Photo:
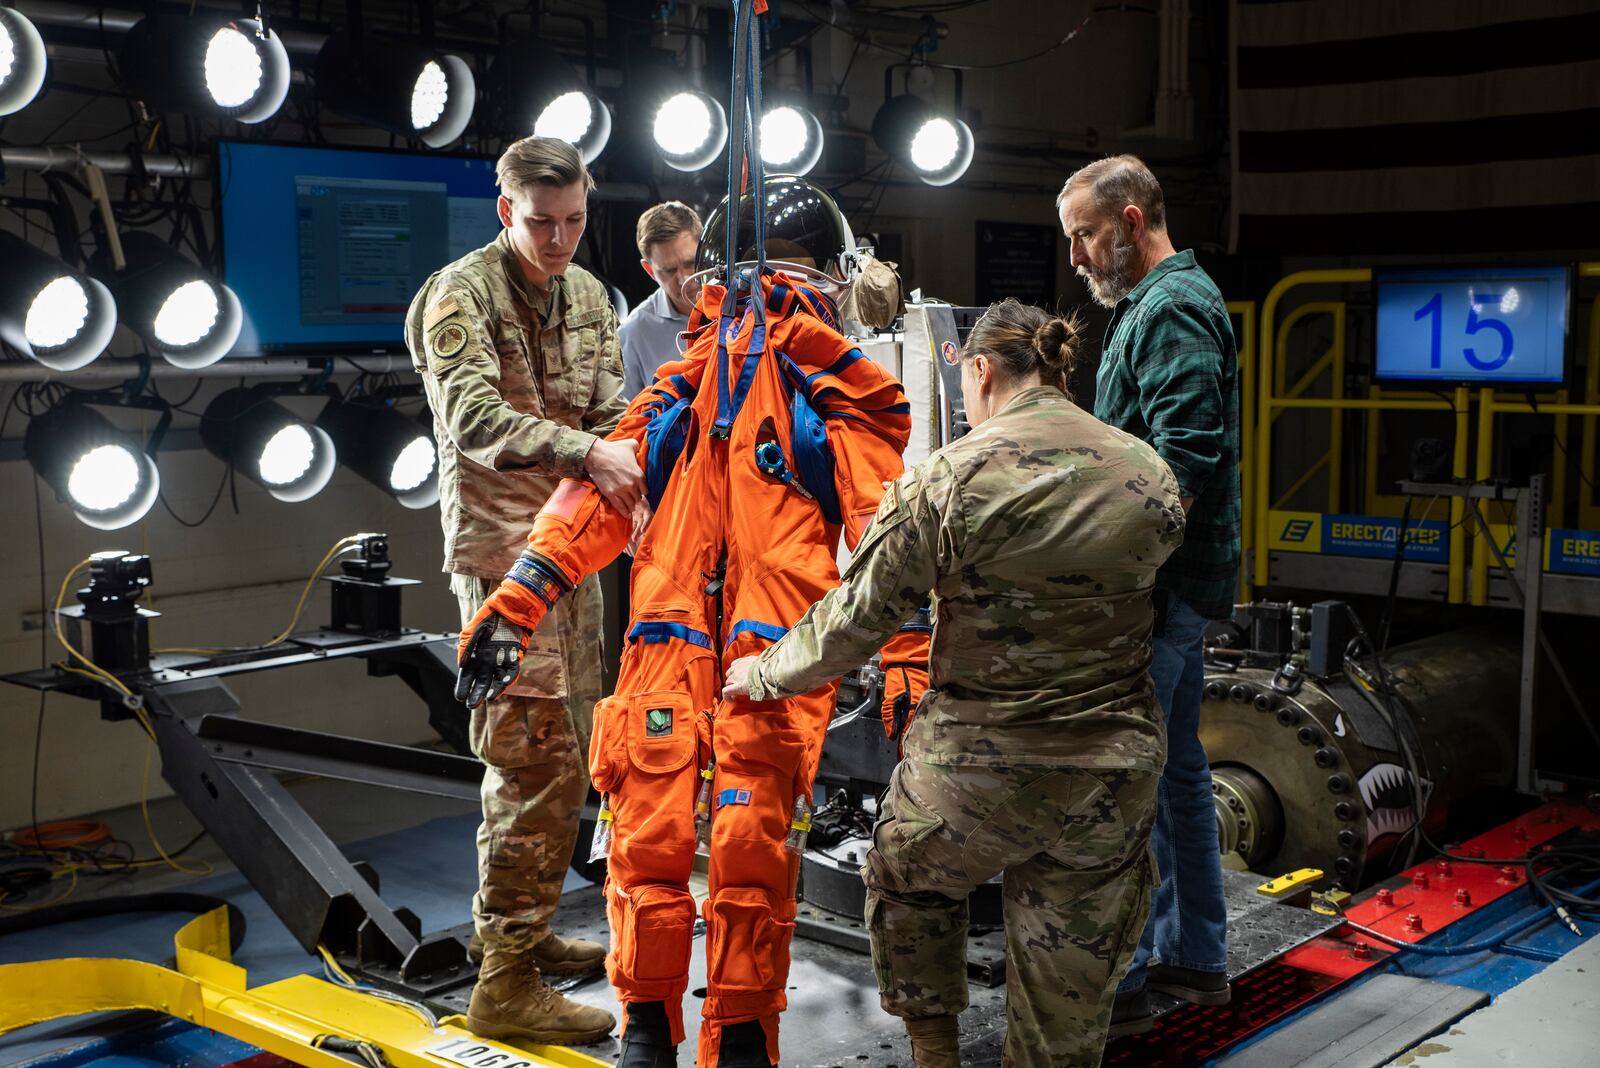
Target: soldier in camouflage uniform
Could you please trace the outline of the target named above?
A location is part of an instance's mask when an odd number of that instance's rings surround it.
[[[986,313],[962,353],[963,394],[974,430],[892,485],[842,580],[781,641],[730,668],[728,687],[761,701],[807,691],[861,662],[932,593],[934,621],[929,687],[905,735],[904,758],[885,797],[864,872],[874,965],[885,1010],[904,1019],[919,1067],[958,1066],[957,1014],[966,1007],[967,896],[977,884],[1004,873],[1009,1025],[1003,1063],[1018,1066],[1098,1066],[1117,982],[1127,967],[1147,912],[1151,871],[1148,840],[1164,753],[1163,722],[1150,685],[1151,593],[1156,569],[1182,540],[1183,520],[1175,477],[1150,446],[1095,420],[1064,395],[1065,370],[1077,345],[1077,326],[1009,300]]]
[[[530,137],[511,146],[498,162],[502,232],[496,241],[430,276],[413,301],[406,322],[407,341],[433,412],[439,445],[446,570],[466,623],[517,558],[535,515],[563,477],[586,477],[627,511],[637,502],[643,481],[631,448],[604,441],[625,408],[615,316],[602,283],[569,260],[583,230],[587,194],[593,184],[577,152],[562,142]],[[504,696],[477,704],[470,715],[473,752],[484,762],[483,819],[478,836],[480,887],[472,906],[484,957],[468,1020],[478,1035],[567,1043],[598,1040],[615,1025],[611,1013],[564,999],[540,980],[540,974],[574,975],[602,967],[605,949],[595,943],[562,939],[549,928],[572,853],[588,782],[584,763],[593,705],[600,698],[601,602],[597,581],[591,577],[531,634],[520,674]]]

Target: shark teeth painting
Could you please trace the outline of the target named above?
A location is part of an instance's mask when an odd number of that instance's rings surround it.
[[[1361,776],[1358,786],[1369,815],[1367,822],[1367,840],[1369,848],[1376,842],[1385,837],[1404,833],[1414,825],[1415,819],[1412,803],[1411,775],[1407,770],[1394,763],[1377,763]],[[1431,792],[1431,783],[1423,779],[1422,788],[1424,803]]]

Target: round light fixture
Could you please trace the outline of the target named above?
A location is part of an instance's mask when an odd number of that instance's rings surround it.
[[[122,45],[120,71],[131,92],[162,110],[171,109],[201,116],[230,118],[247,125],[262,122],[277,113],[287,96],[291,71],[286,49],[275,32],[263,29],[260,21],[209,11],[187,16],[172,13],[147,16],[130,30]]]
[[[103,353],[116,328],[117,304],[105,285],[12,233],[0,232],[0,337],[20,352],[55,371],[72,371],[87,365]]]
[[[656,145],[666,163],[677,170],[689,172],[704,169],[720,155],[727,142],[728,132],[726,114],[721,104],[709,95],[698,91],[680,91],[668,96],[655,112],[652,124],[652,134]]]
[[[970,128],[959,118],[939,111],[932,105],[915,96],[903,95],[889,99],[875,114],[872,129],[873,139],[886,154],[909,169],[925,184],[941,186],[954,182],[966,172],[973,158],[975,143]]]
[[[807,109],[791,105],[781,105],[770,109],[763,115],[760,128],[761,153],[763,161],[772,172],[800,176],[809,172],[820,161],[824,139],[820,121]]]
[[[202,415],[200,433],[206,448],[280,501],[291,503],[307,500],[322,490],[331,478],[336,464],[336,449],[328,434],[320,427],[299,418],[261,387],[242,387],[225,391],[210,402]]]
[[[335,446],[341,463],[412,510],[430,507],[439,501],[438,458],[434,440],[426,427],[380,400],[345,401],[332,401],[318,417],[317,426],[326,431]]]
[[[115,530],[137,521],[149,512],[159,494],[159,473],[153,459],[128,434],[115,427],[106,417],[83,403],[69,403],[32,419],[24,436],[24,452],[32,467],[82,522],[97,529]]]
[[[42,86],[47,69],[47,58],[44,42],[33,23],[12,7],[0,7],[0,117],[12,114],[27,106],[37,95]]]
[[[113,291],[122,320],[170,364],[188,370],[203,368],[221,359],[235,345],[243,325],[243,310],[235,294],[167,242],[147,231],[125,231],[122,236],[125,265],[119,272],[104,251],[94,262],[95,272]]]
[[[415,138],[430,148],[441,148],[460,138],[472,116],[476,87],[470,67],[456,55],[435,51],[414,43],[369,32],[358,39],[344,32],[329,37],[319,52],[314,69],[318,95],[331,109],[402,137]]]

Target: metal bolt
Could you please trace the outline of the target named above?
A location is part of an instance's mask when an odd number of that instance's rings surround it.
[[[1454,902],[1457,907],[1464,908],[1471,907],[1472,903],[1471,897],[1469,891],[1465,888],[1456,890]]]
[[[1341,830],[1336,837],[1341,848],[1348,849],[1353,847],[1356,841],[1355,833],[1351,830],[1347,828]]]
[[[1522,873],[1520,869],[1513,865],[1508,865],[1500,867],[1500,881],[1513,884],[1521,883]]]
[[[1268,693],[1258,693],[1254,699],[1254,706],[1258,711],[1267,712],[1273,711],[1277,703],[1276,697]]]
[[[1351,822],[1356,818],[1356,809],[1350,802],[1342,801],[1336,805],[1334,810],[1336,817],[1342,821]]]
[[[1251,690],[1242,684],[1236,684],[1229,690],[1229,696],[1232,701],[1236,703],[1246,703],[1251,701]]]
[[[1332,748],[1319,748],[1314,755],[1314,762],[1318,767],[1325,768],[1336,766],[1338,762],[1338,755]]]
[[[1301,714],[1298,709],[1286,706],[1278,709],[1276,715],[1278,722],[1285,727],[1292,726],[1300,722]]]
[[[1413,876],[1412,881],[1413,886],[1419,890],[1427,890],[1430,885],[1429,876],[1424,872],[1418,872]]]
[[[1207,698],[1214,700],[1220,700],[1225,696],[1226,688],[1223,683],[1216,681],[1212,681],[1207,684],[1205,690]]]
[[[1378,904],[1386,907],[1393,906],[1394,902],[1394,897],[1392,889],[1386,888],[1380,888],[1376,891],[1375,898]]]
[[[1336,871],[1341,875],[1348,874],[1354,867],[1354,862],[1350,857],[1342,856],[1336,859],[1334,867]]]
[[[1424,925],[1421,915],[1416,913],[1411,913],[1406,916],[1405,926],[1407,930],[1417,932],[1424,930]]]
[[[1372,956],[1371,949],[1368,943],[1359,940],[1354,943],[1352,950],[1352,957],[1357,960],[1370,960]]]
[[[1468,847],[1467,855],[1472,858],[1477,859],[1481,859],[1485,857],[1485,852],[1482,846],[1475,845]]]
[[[1297,739],[1301,744],[1309,746],[1321,744],[1322,739],[1322,735],[1315,727],[1307,725],[1301,727],[1297,732]]]
[[[1240,800],[1235,796],[1229,796],[1226,800],[1227,806],[1234,810],[1237,811],[1241,808]]]
[[[1453,873],[1453,867],[1450,861],[1446,860],[1441,860],[1436,864],[1436,869],[1441,878],[1450,878]]]
[[[1327,789],[1332,793],[1342,793],[1347,791],[1349,787],[1349,780],[1344,774],[1335,774],[1328,777],[1326,784]]]

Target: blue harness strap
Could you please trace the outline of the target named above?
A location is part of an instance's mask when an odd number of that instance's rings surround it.
[[[637,640],[647,644],[663,644],[674,639],[683,641],[709,650],[713,650],[713,641],[709,634],[682,624],[660,621],[642,621],[634,624],[627,634],[627,640],[631,642]]]
[[[727,641],[730,645],[737,636],[746,633],[751,633],[770,641],[777,641],[788,633],[788,628],[755,620],[741,619],[736,622],[729,632]]]

